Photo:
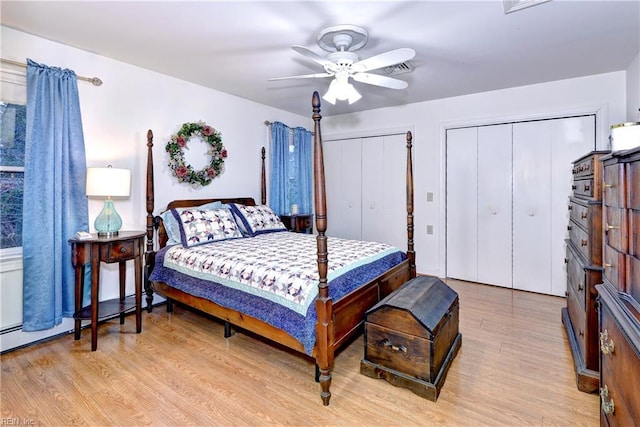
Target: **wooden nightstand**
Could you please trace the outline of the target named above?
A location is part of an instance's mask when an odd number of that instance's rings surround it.
[[[136,332],[141,333],[142,266],[143,244],[146,233],[142,231],[121,231],[117,236],[105,238],[93,234],[90,239],[81,239],[75,238],[69,239],[72,249],[72,263],[75,270],[75,329],[74,340],[80,339],[81,333],[81,319],[91,319],[91,351],[95,351],[97,347],[97,327],[100,320],[120,313],[120,323],[124,324],[124,313],[135,309],[136,315]],[[111,300],[99,302],[100,272],[101,262],[110,263],[119,262],[119,277],[120,297]],[[126,260],[134,260],[135,292],[134,296],[125,297]],[[85,263],[91,263],[91,304],[82,308],[82,298],[84,290]]]
[[[280,215],[280,218],[288,230],[301,233],[311,234],[313,230],[312,222],[313,218],[312,214],[287,214],[283,215]]]

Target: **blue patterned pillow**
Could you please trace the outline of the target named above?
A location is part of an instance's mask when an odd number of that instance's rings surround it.
[[[181,242],[184,247],[189,247],[212,242],[243,237],[234,218],[229,209],[225,208],[213,209],[203,209],[199,207],[192,208],[172,209],[171,211],[179,225]]]
[[[280,219],[271,208],[265,205],[251,206],[247,206],[233,203],[229,205],[233,214],[241,228],[250,236],[254,236],[260,234],[279,231],[286,231],[286,228]]]
[[[174,216],[172,210],[163,211],[159,216],[162,218],[164,227],[168,238],[167,245],[173,245],[181,243],[180,227],[179,223]],[[225,207],[226,205],[219,201],[214,201],[194,208],[203,209],[215,209]],[[185,209],[195,209],[193,208],[176,208],[175,210],[179,212]]]

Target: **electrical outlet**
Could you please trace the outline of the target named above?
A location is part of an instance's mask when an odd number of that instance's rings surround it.
[[[432,235],[433,233],[433,225],[427,225],[427,233],[428,235]]]
[[[427,195],[427,202],[433,202],[433,192],[428,192]]]

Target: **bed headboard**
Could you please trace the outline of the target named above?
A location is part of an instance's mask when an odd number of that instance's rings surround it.
[[[176,208],[194,207],[217,201],[227,204],[232,203],[240,204],[250,206],[255,206],[256,204],[254,199],[250,197],[241,197],[237,198],[221,198],[199,199],[194,199],[174,200],[169,203],[164,211]],[[154,219],[157,229],[157,235],[158,243],[160,248],[164,247],[168,241],[168,237],[162,218],[157,215]]]

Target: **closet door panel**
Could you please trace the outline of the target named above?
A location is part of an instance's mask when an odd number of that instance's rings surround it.
[[[362,240],[373,241],[381,241],[377,227],[383,225],[384,215],[383,204],[384,206],[383,190],[385,175],[391,175],[391,171],[387,172],[384,167],[384,138],[380,136],[378,137],[370,137],[362,139],[362,161],[363,167],[362,174]]]
[[[446,246],[447,257],[446,262],[446,276],[463,280],[478,281],[477,215],[477,128],[464,128],[447,130],[446,149]]]
[[[566,290],[566,272],[564,260],[566,252],[565,238],[568,238],[567,224],[569,224],[569,212],[567,208],[567,201],[572,192],[572,164],[574,160],[595,149],[595,115],[585,116],[552,120],[552,179],[553,187],[551,193],[552,200],[551,245],[552,273],[551,294],[564,297]]]
[[[361,150],[361,138],[329,141],[324,144],[325,172],[327,204],[327,236],[338,237],[349,239],[361,239],[361,191],[362,173]]]
[[[513,288],[549,294],[551,290],[551,170],[551,123],[548,121],[521,122],[513,125]]]
[[[512,287],[512,124],[484,126],[478,128],[478,272],[478,282],[507,287]]]
[[[407,241],[406,226],[406,187],[405,183],[406,159],[406,135],[388,135],[383,137],[363,138],[362,147],[363,178],[362,187],[362,240],[383,242],[405,250]]]

